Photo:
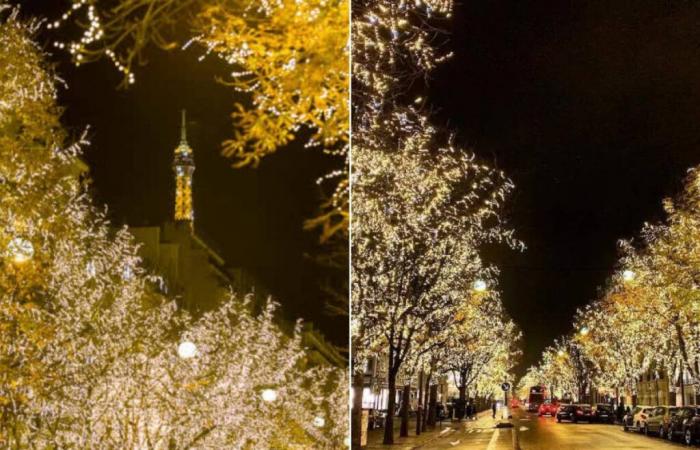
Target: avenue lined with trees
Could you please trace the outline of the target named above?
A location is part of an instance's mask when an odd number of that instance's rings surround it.
[[[663,201],[666,217],[663,222],[645,224],[636,240],[619,241],[620,257],[618,266],[611,276],[600,297],[578,311],[574,320],[572,334],[557,341],[543,352],[540,364],[528,371],[522,386],[541,384],[552,389],[554,395],[569,394],[578,399],[587,399],[592,387],[630,405],[643,377],[669,380],[677,396],[676,404],[696,404],[697,392],[692,392],[684,385],[697,383],[700,373],[700,275],[697,270],[700,259],[700,172],[697,167],[688,171],[683,190],[674,198]]]

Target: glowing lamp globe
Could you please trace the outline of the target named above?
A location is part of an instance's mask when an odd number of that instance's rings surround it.
[[[27,240],[19,237],[11,240],[7,247],[7,251],[9,255],[15,263],[21,264],[29,260],[33,257],[34,253],[34,249],[32,244]]]
[[[188,359],[192,358],[196,356],[197,350],[196,345],[189,341],[185,341],[180,343],[177,350],[179,357],[183,359]]]
[[[321,417],[315,417],[313,421],[313,425],[316,427],[320,428],[324,426],[325,424],[325,419]]]
[[[624,270],[622,274],[623,280],[627,282],[634,280],[636,276],[635,272],[631,270],[627,269],[628,270]]]
[[[557,353],[558,356],[560,357],[564,356],[564,352],[561,350],[560,349]]]
[[[487,289],[487,285],[485,281],[480,279],[475,281],[474,280],[473,287],[474,291],[479,292],[485,292]]]
[[[278,395],[276,390],[267,388],[269,389],[263,389],[261,396],[262,394],[262,399],[266,402],[273,402],[277,400]]]
[[[586,336],[589,332],[590,331],[588,327],[585,326],[581,328],[580,333],[582,336]]]

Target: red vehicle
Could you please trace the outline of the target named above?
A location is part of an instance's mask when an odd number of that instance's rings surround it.
[[[553,417],[556,415],[559,405],[555,400],[547,400],[539,406],[538,415],[541,417],[545,415],[549,415]]]

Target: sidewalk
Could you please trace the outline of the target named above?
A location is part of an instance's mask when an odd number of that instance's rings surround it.
[[[492,428],[500,421],[491,417],[491,410],[487,410],[477,414],[477,420],[463,420],[460,422],[447,420],[437,424],[434,428],[430,428],[422,433],[418,436],[415,435],[416,424],[414,419],[409,421],[409,437],[399,437],[400,424],[401,420],[397,417],[394,423],[394,445],[390,446],[386,446],[382,444],[384,433],[384,428],[369,431],[367,449],[384,449],[389,448],[399,450],[412,450],[428,444],[442,437],[446,434],[471,428]]]

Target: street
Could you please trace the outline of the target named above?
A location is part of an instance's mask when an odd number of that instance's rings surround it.
[[[689,448],[681,443],[673,443],[653,437],[649,437],[633,432],[623,432],[620,425],[556,423],[556,419],[548,417],[539,417],[534,413],[528,413],[516,408],[514,415],[512,428],[495,428],[498,421],[491,418],[490,413],[480,414],[479,420],[456,423],[444,423],[442,428],[433,432],[424,433],[420,442],[410,438],[404,440],[398,439],[394,446],[369,445],[368,449],[390,448],[406,450],[410,449],[433,450],[449,449],[462,450],[627,450],[659,450]]]

